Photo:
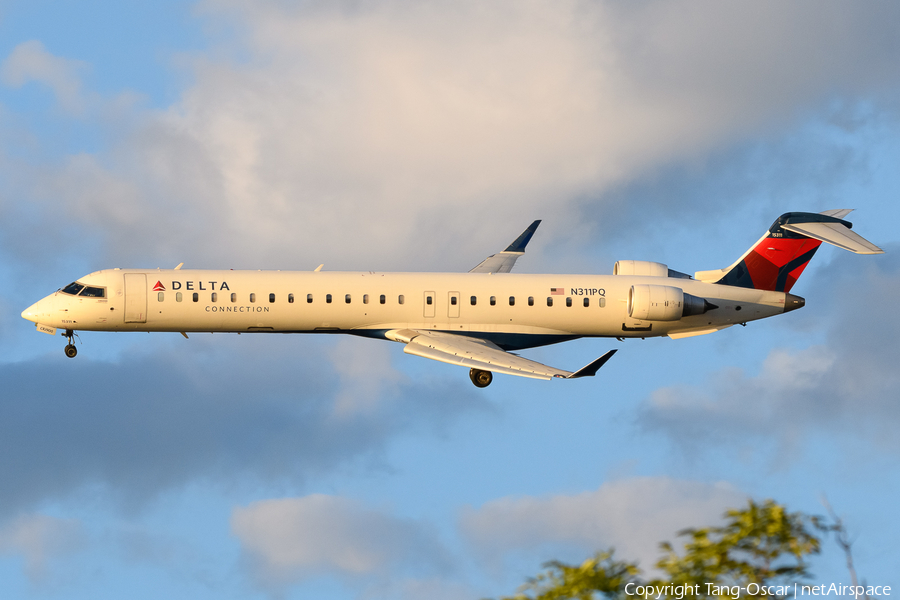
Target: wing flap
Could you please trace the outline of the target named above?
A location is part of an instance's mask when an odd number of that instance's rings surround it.
[[[483,361],[455,353],[451,353],[419,343],[411,343],[404,348],[405,353],[455,365],[506,374],[545,380],[549,380],[552,376],[547,374],[500,365],[495,362]]]
[[[508,353],[489,341],[459,335],[428,331],[417,331],[418,335],[410,340],[403,351],[407,353],[447,363],[495,372],[547,380],[555,376],[565,378],[569,373]]]

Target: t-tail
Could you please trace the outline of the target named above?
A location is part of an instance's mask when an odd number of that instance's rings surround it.
[[[858,254],[878,254],[884,251],[851,230],[852,224],[842,219],[853,209],[837,209],[818,213],[796,212],[785,213],[776,220],[763,237],[732,265],[724,269],[696,272],[695,278],[702,281],[739,287],[782,292],[789,292],[821,244],[825,242]]]

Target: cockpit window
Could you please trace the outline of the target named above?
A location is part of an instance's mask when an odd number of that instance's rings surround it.
[[[73,282],[62,289],[62,293],[84,297],[105,298],[105,293],[106,289],[101,287],[95,287],[85,286],[77,282]]]
[[[105,298],[105,288],[95,287],[85,287],[85,289],[81,292],[80,296],[85,297]]]
[[[84,289],[84,285],[74,282],[65,287],[62,291],[64,293],[73,295],[77,295]]]

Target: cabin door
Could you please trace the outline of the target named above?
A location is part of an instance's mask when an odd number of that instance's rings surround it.
[[[435,318],[435,300],[436,296],[435,292],[431,291],[425,291],[424,294],[424,318]]]
[[[125,308],[124,323],[145,323],[147,315],[147,287],[145,274],[140,274],[124,273],[125,283]]]

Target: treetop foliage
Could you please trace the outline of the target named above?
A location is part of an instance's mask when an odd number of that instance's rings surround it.
[[[691,528],[678,532],[678,536],[686,539],[680,552],[669,542],[660,543],[662,555],[655,565],[660,574],[648,580],[643,579],[637,563],[617,560],[612,549],[597,554],[579,565],[570,565],[557,561],[545,563],[546,570],[528,581],[517,594],[501,600],[595,600],[599,599],[620,600],[645,598],[634,593],[635,587],[652,585],[660,590],[663,598],[675,600],[733,599],[732,594],[720,595],[722,587],[738,586],[746,589],[747,584],[757,584],[768,589],[791,585],[799,579],[810,576],[805,557],[820,553],[820,541],[813,531],[829,531],[820,517],[788,512],[784,506],[769,499],[759,504],[750,499],[746,508],[726,510],[724,526]],[[683,592],[685,585],[697,586],[688,598]],[[776,596],[758,594],[757,598],[771,598]]]

